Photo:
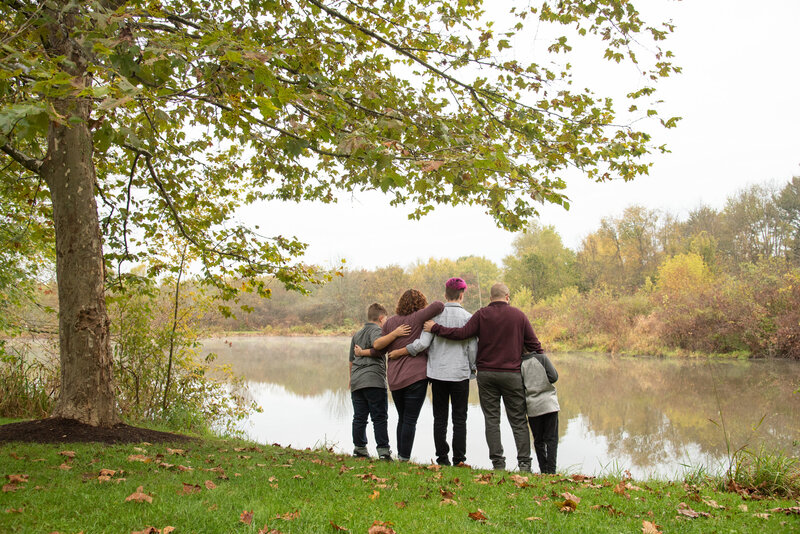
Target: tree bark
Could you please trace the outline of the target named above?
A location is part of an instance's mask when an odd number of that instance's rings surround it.
[[[92,156],[93,150],[92,135],[87,125],[91,110],[90,100],[68,99],[53,103],[59,115],[73,118],[72,124],[51,121],[48,136],[48,155],[41,169],[51,194],[55,227],[59,313],[59,330],[61,373],[60,393],[53,416],[73,419],[95,426],[110,426],[119,422],[113,386],[113,372],[109,340],[109,323],[104,296],[104,265],[101,234],[94,192],[95,172]]]

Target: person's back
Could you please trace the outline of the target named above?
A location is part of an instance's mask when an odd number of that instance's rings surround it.
[[[351,399],[354,411],[352,429],[355,457],[368,457],[366,429],[368,417],[372,418],[378,456],[383,459],[390,460],[391,456],[388,434],[388,402],[386,386],[386,360],[382,354],[375,357],[369,356],[356,356],[355,345],[372,348],[376,340],[381,337],[381,326],[386,320],[386,309],[376,303],[369,306],[367,315],[368,321],[352,338],[349,354]]]
[[[431,384],[433,412],[433,432],[437,461],[441,465],[451,465],[449,456],[450,447],[447,441],[448,411],[452,405],[453,434],[452,443],[453,458],[452,462],[455,466],[466,462],[466,430],[469,390],[469,380],[474,377],[475,360],[477,343],[474,339],[461,341],[454,341],[425,332],[420,337],[398,352],[415,356],[428,348],[427,376]],[[436,323],[445,327],[460,327],[465,325],[472,316],[461,305],[467,285],[462,278],[450,278],[445,285],[445,296],[447,301],[442,312],[434,318]],[[394,353],[390,353],[391,360]]]
[[[530,471],[530,439],[526,414],[525,391],[520,372],[522,351],[543,352],[527,317],[519,310],[509,305],[509,290],[504,284],[499,283],[492,286],[490,304],[476,312],[462,328],[448,328],[428,322],[424,330],[455,340],[478,336],[477,368],[480,403],[484,416],[486,437],[491,460],[495,469],[506,469],[500,430],[500,401],[503,401],[516,444],[518,465],[521,471]]]
[[[494,301],[478,311],[475,315],[479,322],[477,329],[478,341],[478,351],[476,362],[478,371],[519,371],[523,348],[529,351],[536,352],[541,351],[541,346],[533,331],[529,321],[523,312],[503,301]]]
[[[522,356],[522,374],[526,395],[526,405],[528,420],[534,440],[534,446],[541,473],[552,474],[556,472],[558,438],[558,414],[560,409],[554,384],[558,379],[558,373],[550,360],[545,354],[529,353]]]

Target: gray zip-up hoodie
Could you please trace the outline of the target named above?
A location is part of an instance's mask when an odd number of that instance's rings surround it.
[[[526,394],[527,417],[535,417],[560,410],[555,387],[553,383],[558,380],[558,374],[552,363],[546,355],[532,352],[522,355],[521,371]]]

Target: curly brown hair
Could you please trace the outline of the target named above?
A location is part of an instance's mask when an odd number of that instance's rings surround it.
[[[407,289],[400,298],[397,304],[396,311],[397,314],[402,316],[409,315],[414,312],[422,309],[427,306],[427,301],[425,296],[419,291],[415,289]]]

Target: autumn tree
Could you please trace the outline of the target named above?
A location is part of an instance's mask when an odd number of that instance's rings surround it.
[[[512,290],[527,288],[535,300],[542,299],[557,294],[564,288],[578,285],[579,281],[576,265],[575,253],[564,245],[560,236],[552,225],[543,226],[533,222],[526,230],[515,238],[512,244],[512,254],[504,258],[504,279]]]
[[[336,192],[380,188],[395,204],[408,203],[413,217],[421,216],[438,203],[482,205],[503,228],[516,229],[537,212],[538,202],[566,203],[562,174],[575,167],[594,180],[631,179],[648,171],[647,154],[657,149],[638,118],[659,119],[654,92],[655,81],[676,71],[669,53],[659,47],[673,27],[645,24],[631,2],[622,0],[545,0],[532,6],[511,7],[504,24],[493,23],[480,1],[388,0],[373,2],[315,0],[258,1],[10,0],[0,5],[0,150],[4,154],[0,177],[8,203],[32,202],[48,213],[55,236],[62,385],[54,415],[105,426],[116,422],[104,287],[114,274],[148,257],[150,243],[176,233],[199,259],[203,280],[232,297],[242,288],[268,296],[264,275],[294,290],[320,274],[295,260],[306,245],[288,236],[265,237],[259,228],[239,226],[233,217],[239,206],[265,199],[334,201]],[[569,85],[572,36],[591,41],[610,63],[633,62],[641,80],[621,102]],[[516,37],[535,33],[553,38],[536,62],[515,59],[504,52]],[[170,265],[154,262],[153,275]],[[676,118],[663,118],[660,124],[674,127]]]

